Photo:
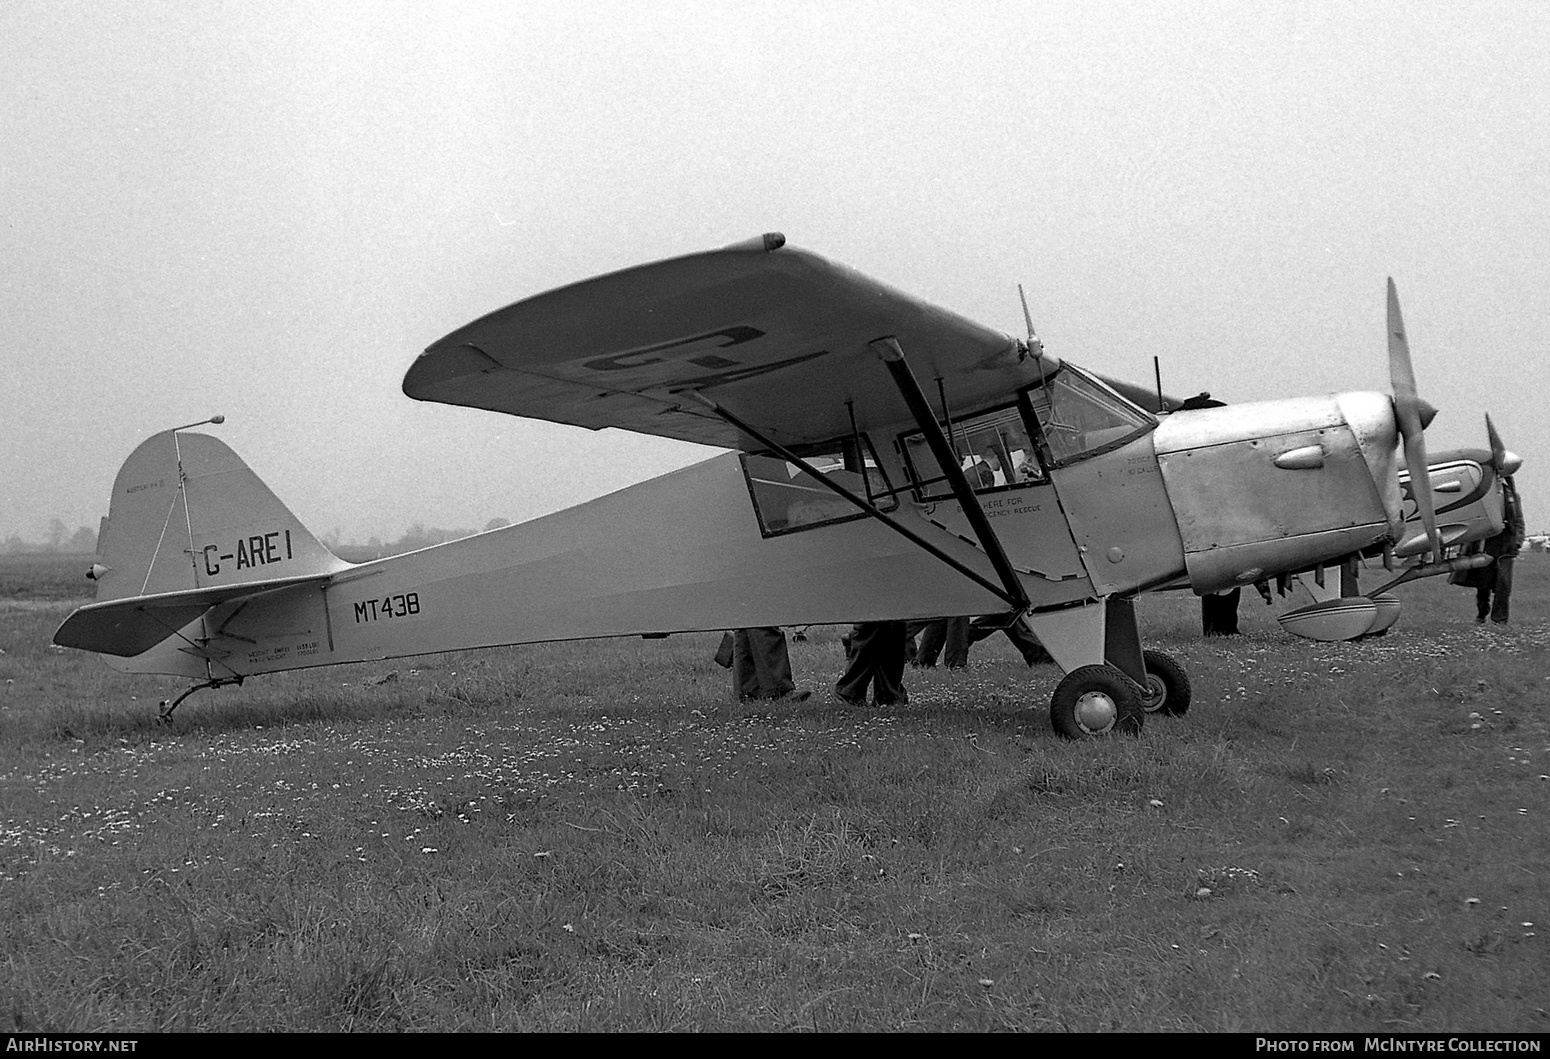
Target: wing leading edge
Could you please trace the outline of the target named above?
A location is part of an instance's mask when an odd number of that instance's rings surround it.
[[[770,235],[750,242],[619,271],[527,298],[478,319],[428,347],[407,372],[402,390],[415,399],[455,404],[598,429],[610,426],[726,448],[758,449],[762,447],[685,394],[699,391],[786,446],[831,439],[858,428],[909,421],[910,412],[868,343],[882,336],[896,336],[922,379],[944,378],[954,405],[970,405],[1039,377],[1037,362],[1011,337],[916,298]]]

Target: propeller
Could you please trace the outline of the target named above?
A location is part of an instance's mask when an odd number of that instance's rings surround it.
[[[1490,414],[1486,414],[1485,419],[1492,456],[1492,466],[1498,475],[1505,477],[1513,474],[1522,466],[1522,458],[1506,449],[1491,419]]]
[[[1429,483],[1429,466],[1423,432],[1436,413],[1436,409],[1418,397],[1408,341],[1393,280],[1389,277],[1387,285],[1387,314],[1390,375],[1396,421],[1404,448],[1406,463],[1422,523],[1429,542],[1432,561],[1441,560],[1442,550]]]

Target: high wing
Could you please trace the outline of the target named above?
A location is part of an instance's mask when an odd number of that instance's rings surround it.
[[[402,388],[407,396],[599,429],[609,426],[727,448],[764,448],[685,394],[699,392],[788,447],[827,440],[878,425],[908,422],[911,413],[868,343],[885,335],[897,338],[925,387],[940,378],[951,409],[974,406],[1039,378],[1041,362],[1023,343],[806,251],[786,246],[783,235],[771,234],[741,244],[619,271],[525,299],[478,319],[428,347],[407,372]],[[1059,363],[1045,356],[1045,370]]]

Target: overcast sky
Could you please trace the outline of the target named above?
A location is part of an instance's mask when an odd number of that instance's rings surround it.
[[[52,518],[95,528],[120,463],[146,435],[222,412],[219,434],[317,534],[394,538],[412,524],[481,527],[495,516],[518,522],[705,456],[710,450],[613,431],[594,433],[405,398],[400,380],[421,349],[467,321],[519,298],[602,272],[771,232],[1014,335],[1024,331],[1015,285],[1024,283],[1047,348],[1093,369],[1146,382],[1159,355],[1166,389],[1238,401],[1387,386],[1383,282],[1397,280],[1423,394],[1440,408],[1429,446],[1485,445],[1484,412],[1521,456],[1530,530],[1550,528],[1544,333],[1550,309],[1550,3],[1229,2],[655,3],[399,4],[10,0],[0,6],[0,333],[9,398],[0,410],[0,535],[42,539]]]

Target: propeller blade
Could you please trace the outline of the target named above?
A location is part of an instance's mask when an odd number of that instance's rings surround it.
[[[1492,421],[1490,415],[1486,414],[1485,418],[1492,457],[1492,468],[1503,477],[1513,475],[1522,466],[1522,459],[1505,448],[1501,438]]]
[[[1490,448],[1492,453],[1492,463],[1495,470],[1500,473],[1506,454],[1505,447],[1488,413],[1485,418]]]
[[[1440,560],[1442,551],[1432,498],[1424,431],[1429,416],[1424,416],[1423,409],[1430,410],[1418,397],[1409,346],[1394,283],[1390,276],[1387,285],[1387,314],[1390,374],[1396,421],[1403,443],[1412,492],[1430,545],[1432,560]]]
[[[1387,282],[1387,318],[1389,337],[1389,356],[1390,380],[1396,402],[1403,398],[1413,406],[1417,402],[1415,378],[1407,339],[1394,282],[1390,276]]]

